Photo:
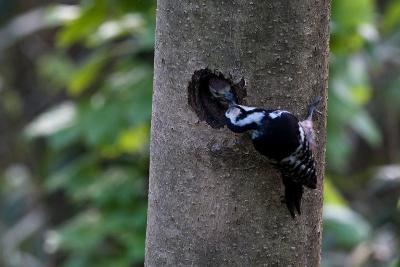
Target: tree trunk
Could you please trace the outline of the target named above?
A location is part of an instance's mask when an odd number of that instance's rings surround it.
[[[283,1],[245,0],[218,1],[212,0],[158,0],[153,106],[148,221],[146,247],[146,266],[320,266],[320,256],[322,201],[326,117],[325,113],[326,99],[330,1],[326,0]],[[317,116],[315,120],[318,150],[316,156],[318,175],[318,188],[314,190],[305,189],[302,205],[302,215],[292,219],[285,205],[281,203],[280,197],[283,193],[280,176],[252,146],[249,136],[234,134],[225,127],[216,129],[200,119],[188,103],[188,85],[195,71],[206,68],[218,70],[227,77],[231,76],[234,81],[245,78],[247,94],[245,101],[247,105],[290,110],[300,118],[305,118],[307,105],[319,95],[324,99],[319,108],[323,115]]]

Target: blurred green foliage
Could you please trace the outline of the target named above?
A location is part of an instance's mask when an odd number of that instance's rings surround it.
[[[368,69],[366,62],[364,48],[367,42],[373,42],[377,34],[374,22],[374,4],[372,0],[359,0],[353,1],[339,0],[335,0],[332,6],[331,43],[329,92],[328,127],[327,161],[329,170],[347,170],[346,162],[348,162],[352,148],[351,140],[349,140],[348,129],[345,127],[351,127],[353,131],[361,135],[368,142],[373,145],[378,145],[381,141],[381,137],[376,125],[364,108],[370,100],[372,96],[372,90],[370,85]],[[370,30],[368,33],[363,32]]]
[[[41,77],[47,80],[52,90],[66,90],[69,97],[67,103],[74,112],[66,124],[51,132],[39,132],[33,137],[45,136],[48,146],[47,161],[43,170],[45,187],[49,193],[63,191],[74,206],[78,207],[78,212],[56,230],[52,235],[56,240],[54,249],[64,251],[67,256],[63,266],[75,267],[82,266],[127,266],[143,263],[147,201],[147,190],[149,131],[151,108],[152,69],[153,45],[154,41],[155,5],[154,1],[96,1],[84,1],[75,12],[74,19],[66,23],[57,34],[57,46],[54,52],[44,55],[38,63],[37,68]],[[60,116],[54,116],[51,120],[60,121]],[[32,124],[39,123],[37,118]],[[53,8],[48,12],[55,12]]]
[[[400,124],[398,107],[400,87],[396,73],[400,70],[398,49],[400,42],[400,12],[400,1],[387,1],[357,0],[355,1],[333,0],[332,5],[331,43],[329,88],[327,154],[327,175],[325,179],[324,206],[323,259],[323,267],[342,266],[390,266],[398,266],[398,232],[399,222],[395,204],[399,194],[400,175],[397,169],[384,165],[399,162],[399,146],[393,143],[393,138],[398,138],[395,125]]]

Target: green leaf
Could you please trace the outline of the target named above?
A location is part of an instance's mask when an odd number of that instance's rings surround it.
[[[100,100],[92,100],[90,104],[86,103],[81,104],[76,115],[76,119],[71,127],[66,128],[51,135],[49,141],[52,148],[57,151],[72,146],[84,144],[90,147],[100,147],[104,145],[111,145],[115,146],[119,133],[128,126],[124,119],[125,112],[124,110],[125,106],[118,103],[114,103],[107,105]],[[92,99],[96,98],[95,95]],[[100,95],[99,98],[103,98]],[[100,103],[94,103],[98,101]]]
[[[87,44],[90,46],[97,46],[101,45],[105,43],[121,37],[125,35],[128,37],[136,33],[141,33],[145,31],[145,22],[143,18],[138,14],[128,14],[122,17],[115,20],[109,20],[101,24],[95,32],[88,37]],[[133,45],[133,43],[130,44]]]
[[[58,162],[58,166],[53,171],[46,180],[46,187],[49,191],[53,191],[62,188],[66,189],[70,194],[71,196],[75,196],[75,198],[78,198],[86,193],[80,193],[87,189],[85,188],[94,181],[95,181],[98,174],[97,168],[98,168],[95,164],[95,158],[93,155],[87,154],[69,161],[69,162],[64,159],[60,158]]]
[[[380,145],[382,142],[382,137],[378,127],[377,127],[375,123],[371,118],[366,112],[359,112],[352,120],[351,124],[350,124],[353,129],[371,145],[376,146]]]
[[[324,230],[323,235],[324,233],[323,241],[324,239],[325,247],[329,242],[331,247],[334,246],[341,248],[351,248],[355,246],[361,242],[366,240],[370,235],[371,231],[371,227],[367,221],[358,214],[353,211],[345,206],[341,206],[329,204],[324,206],[323,217]]]
[[[133,0],[135,1],[129,0],[107,0],[107,3],[108,7],[118,8],[121,12],[125,12],[130,11],[130,12],[134,11],[138,12],[139,11],[145,14],[150,14],[155,15],[155,11],[156,1],[152,0]]]
[[[87,59],[85,61],[79,69],[75,73],[72,77],[68,87],[68,91],[71,95],[76,96],[83,92],[86,89],[94,82],[98,79],[99,73],[102,69],[105,64],[106,64],[107,54],[104,50],[98,50]]]
[[[331,51],[338,53],[348,53],[360,49],[364,43],[365,39],[360,31],[363,25],[373,25],[374,19],[374,2],[371,0],[354,0],[350,1],[346,0],[336,0],[332,2],[332,11],[331,42]]]
[[[369,23],[373,22],[374,16],[374,2],[371,0],[355,0],[351,1],[343,0],[334,0],[332,6],[332,19],[336,26],[332,29],[334,33],[340,31],[355,30],[357,26],[363,23]],[[357,14],[356,16],[353,14]]]
[[[122,131],[118,139],[117,144],[119,148],[120,151],[125,152],[135,152],[143,150],[147,148],[148,148],[149,138],[149,126],[147,123],[139,126]]]
[[[329,170],[333,170],[340,173],[345,171],[348,163],[348,159],[351,154],[352,148],[351,143],[348,139],[348,137],[344,130],[338,131],[333,131],[328,129],[327,156],[327,162]]]
[[[382,17],[382,25],[386,32],[395,30],[396,28],[400,23],[400,2],[396,1],[390,1],[386,7],[384,15]]]
[[[331,181],[327,175],[324,179],[324,205],[332,204],[340,206],[345,206],[347,205],[346,202],[339,192],[331,182]]]
[[[62,29],[58,36],[58,44],[63,47],[67,47],[71,45],[76,42],[84,40],[88,36],[92,33],[96,31],[97,27],[103,22],[107,14],[107,10],[103,0],[99,0],[90,2],[88,6],[81,10],[79,17],[78,17],[67,24],[67,26]]]
[[[56,54],[52,54],[46,55],[40,58],[38,62],[38,70],[39,74],[46,79],[50,87],[60,89],[58,88],[63,87],[70,81],[76,70],[75,64],[65,54],[60,53]]]
[[[79,128],[74,125],[72,125],[72,126],[62,130],[56,132],[49,136],[49,140],[48,140],[51,147],[55,152],[58,152],[63,149],[69,146],[70,145],[76,144],[79,139],[81,135]]]
[[[104,221],[101,215],[98,211],[94,210],[89,210],[82,213],[78,216],[71,220],[66,223],[60,232],[61,238],[61,247],[68,249],[74,249],[87,253],[92,250],[95,250],[98,246],[105,234],[103,226]]]

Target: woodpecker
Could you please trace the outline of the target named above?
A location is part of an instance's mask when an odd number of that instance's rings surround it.
[[[227,109],[225,113],[227,127],[233,132],[238,133],[250,132],[251,139],[255,148],[260,154],[264,155],[273,166],[280,171],[284,188],[285,186],[283,201],[286,205],[292,217],[295,218],[295,209],[300,216],[301,212],[301,201],[303,193],[303,185],[311,189],[316,189],[317,182],[317,178],[313,153],[315,149],[315,143],[312,118],[318,104],[321,100],[321,97],[308,106],[308,114],[305,120],[301,121],[294,115],[288,111],[277,109],[266,109],[241,105],[237,104],[237,101],[228,82],[215,78],[209,79],[209,89],[213,97],[222,102],[228,105]]]

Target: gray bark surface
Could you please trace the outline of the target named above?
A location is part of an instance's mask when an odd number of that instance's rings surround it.
[[[265,158],[255,151],[248,136],[233,133],[226,128],[215,129],[199,119],[189,106],[187,89],[189,81],[196,70],[208,67],[231,75],[235,81],[245,77],[247,93],[245,101],[248,105],[289,110],[300,118],[305,118],[307,111],[307,105],[319,95],[324,98],[319,110],[326,114],[326,99],[330,0],[275,1],[255,0],[251,1],[239,0],[224,1],[208,0],[158,0],[155,58],[155,70],[152,120],[148,218],[145,266],[319,266],[320,260],[322,201],[322,183],[324,168],[326,115],[316,116],[315,122],[318,150],[315,156],[318,170],[318,190],[305,189],[302,204],[302,215],[293,220],[279,198],[283,194],[280,174],[268,164]]]

